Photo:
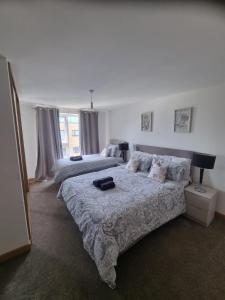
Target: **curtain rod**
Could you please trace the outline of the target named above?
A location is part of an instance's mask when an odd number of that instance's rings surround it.
[[[63,112],[65,113],[69,112],[78,113],[80,112],[80,109],[70,108],[60,107],[52,105],[42,104],[36,104],[31,107],[34,109],[35,109],[39,107],[42,108],[51,109],[55,108],[60,110],[59,111],[63,113]]]
[[[50,105],[45,104],[47,105],[43,104],[36,104],[31,107],[34,109],[35,109],[39,107],[42,108],[55,108],[60,109],[56,106]]]

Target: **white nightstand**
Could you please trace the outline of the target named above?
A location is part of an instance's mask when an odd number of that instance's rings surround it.
[[[217,191],[214,189],[204,186],[204,187],[206,191],[205,193],[201,193],[195,190],[195,185],[193,184],[185,188],[186,211],[186,216],[191,219],[205,226],[207,226],[211,223],[214,218],[215,214],[215,210],[217,197]]]

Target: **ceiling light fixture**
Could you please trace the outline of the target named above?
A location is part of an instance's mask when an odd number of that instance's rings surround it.
[[[90,89],[89,91],[90,93],[91,101],[90,110],[94,110],[93,99],[93,97],[94,89]]]
[[[91,89],[89,90],[90,94],[90,107],[88,108],[84,108],[80,110],[86,111],[88,111],[92,112],[96,111],[94,108],[93,98],[93,94],[95,90],[93,89]]]

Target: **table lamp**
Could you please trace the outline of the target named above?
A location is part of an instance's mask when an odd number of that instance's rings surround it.
[[[193,154],[192,163],[193,166],[201,168],[200,169],[200,174],[199,185],[198,183],[195,187],[195,190],[202,193],[206,192],[202,185],[204,172],[204,169],[213,169],[215,164],[216,156],[214,155],[207,154],[194,152]]]
[[[119,146],[119,150],[123,151],[122,152],[122,156],[125,163],[127,161],[127,157],[126,153],[129,149],[129,144],[124,142],[125,143],[120,143]]]

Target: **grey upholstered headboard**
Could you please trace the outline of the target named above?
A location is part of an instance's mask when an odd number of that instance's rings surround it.
[[[166,155],[180,157],[192,159],[193,155],[193,151],[177,149],[160,147],[144,145],[135,144],[137,145],[134,145],[134,150],[149,153],[151,154]]]
[[[110,139],[110,144],[116,145],[120,143],[126,143],[126,141],[117,139]]]

